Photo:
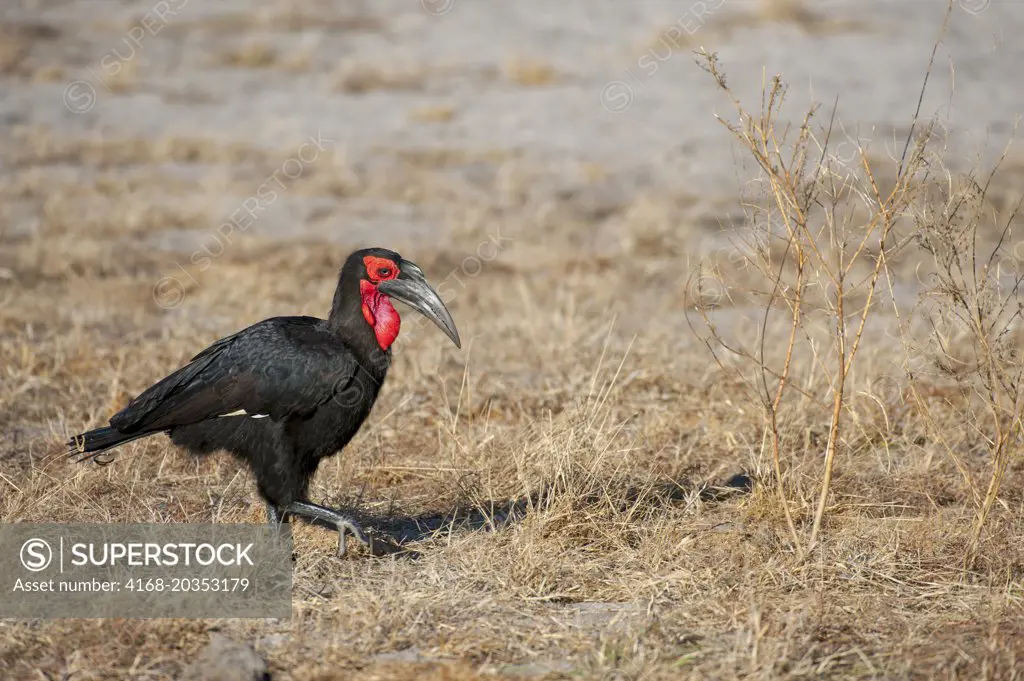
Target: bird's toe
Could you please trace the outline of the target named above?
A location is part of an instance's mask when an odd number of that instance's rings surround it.
[[[350,533],[361,543],[365,546],[373,548],[371,543],[364,531],[358,524],[351,520],[346,518],[337,520],[336,525],[339,536],[338,557],[342,557],[346,554],[347,546],[346,536]]]
[[[369,540],[361,527],[354,522],[348,519],[344,519],[337,522],[338,532],[344,536],[344,533],[350,533],[364,545],[369,545]]]

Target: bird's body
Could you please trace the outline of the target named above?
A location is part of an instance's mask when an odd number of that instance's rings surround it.
[[[390,345],[397,336],[401,322],[390,301],[391,296],[409,303],[435,321],[458,346],[458,334],[442,302],[415,265],[384,249],[368,249],[351,254],[342,270],[329,318],[279,317],[265,320],[220,340],[196,355],[189,363],[144,391],[110,419],[110,426],[90,431],[70,440],[73,452],[90,458],[114,446],[159,432],[167,432],[174,443],[198,455],[226,449],[249,464],[273,522],[290,513],[339,526],[342,552],[346,529],[367,542],[359,527],[349,517],[307,501],[308,485],[321,460],[344,448],[370,413],[391,363]]]
[[[171,428],[169,434],[173,442],[198,455],[224,449],[247,461],[253,470],[262,496],[273,505],[283,507],[305,496],[309,480],[321,460],[341,450],[358,431],[373,406],[390,364],[390,351],[373,356],[361,356],[330,332],[324,320],[307,317],[283,317],[267,320],[250,329],[220,352],[225,357],[220,361],[230,366],[264,366],[270,373],[267,382],[276,386],[295,380],[293,391],[282,391],[276,395],[261,396],[257,387],[244,399],[236,400],[243,405],[232,414]],[[289,357],[275,356],[275,349],[289,342],[294,343],[295,353]],[[291,363],[307,370],[288,375],[286,367]],[[211,368],[215,377],[223,371],[221,362],[214,362]],[[286,459],[292,465],[280,466],[285,449],[294,453]],[[268,356],[252,361],[261,348],[268,350]]]

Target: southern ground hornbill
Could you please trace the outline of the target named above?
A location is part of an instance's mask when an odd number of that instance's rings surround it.
[[[282,522],[292,515],[335,527],[339,534],[339,554],[344,555],[347,532],[375,550],[359,524],[347,514],[312,503],[307,497],[308,485],[321,460],[344,448],[370,413],[391,362],[391,345],[399,334],[400,318],[390,298],[405,302],[437,324],[457,347],[461,347],[457,329],[445,305],[418,267],[392,251],[373,247],[352,253],[342,268],[328,319],[284,316],[268,319],[216,342],[195,356],[189,363],[144,391],[110,419],[110,425],[75,436],[68,442],[69,454],[87,460],[112,447],[157,433],[168,433],[173,442],[198,455],[226,449],[248,463],[265,502],[270,523]]]

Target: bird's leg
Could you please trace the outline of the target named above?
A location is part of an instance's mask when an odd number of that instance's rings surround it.
[[[346,551],[346,536],[349,532],[358,540],[373,551],[373,546],[360,525],[352,517],[331,509],[306,501],[294,501],[285,508],[285,512],[334,525],[339,534],[338,556],[344,556]]]
[[[270,502],[265,502],[267,521],[269,525],[277,525],[288,522],[286,515],[279,510],[277,506]]]

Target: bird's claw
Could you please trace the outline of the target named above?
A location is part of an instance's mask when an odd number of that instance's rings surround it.
[[[346,553],[346,537],[350,533],[361,543],[371,549],[373,548],[371,542],[365,533],[359,525],[352,521],[347,519],[338,520],[336,525],[339,536],[339,542],[337,554],[338,557],[344,557]]]

